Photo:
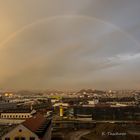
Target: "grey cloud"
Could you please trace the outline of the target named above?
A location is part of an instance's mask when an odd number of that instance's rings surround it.
[[[72,1],[56,0],[28,1],[21,2],[14,0],[18,3],[11,2],[1,2],[0,9],[1,9],[0,18],[3,21],[0,28],[1,30],[3,27],[2,34],[0,36],[0,62],[1,66],[0,73],[0,85],[5,88],[26,89],[32,89],[36,88],[40,89],[53,88],[82,88],[86,87],[101,88],[123,88],[121,87],[129,88],[132,84],[132,88],[138,88],[138,84],[140,77],[136,76],[140,67],[139,60],[139,53],[140,49],[139,42],[139,30],[137,30],[140,24],[137,6],[140,2],[136,0],[132,1],[127,1],[127,4],[125,5],[126,0],[110,1],[112,0],[70,0]],[[6,30],[7,26],[4,22],[6,22],[9,26],[8,30]],[[11,22],[7,22],[9,15]],[[47,19],[52,17],[56,17],[51,20]],[[125,20],[124,12],[126,15],[126,23]],[[34,6],[29,6],[34,2]],[[136,10],[134,8],[136,4]]]

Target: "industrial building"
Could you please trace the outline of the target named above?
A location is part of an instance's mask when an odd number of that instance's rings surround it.
[[[87,117],[91,116],[93,120],[131,120],[133,121],[140,120],[140,109],[139,107],[129,106],[117,106],[101,105],[97,105],[92,107],[91,106],[87,107],[89,106],[74,106],[73,108],[74,112],[74,116],[77,117]]]

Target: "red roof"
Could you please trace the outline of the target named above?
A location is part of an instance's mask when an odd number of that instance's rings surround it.
[[[43,115],[39,114],[35,115],[34,117],[26,119],[27,120],[22,123],[25,127],[29,129],[33,132],[34,132],[44,123],[46,119]]]

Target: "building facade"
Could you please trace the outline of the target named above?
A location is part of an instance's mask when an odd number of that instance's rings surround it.
[[[38,114],[40,115],[37,115],[33,117],[28,119],[24,122],[23,123],[16,126],[16,127],[9,131],[5,134],[2,136],[1,140],[51,140],[51,126],[52,128],[51,120],[47,120],[47,119],[43,117],[45,116]]]
[[[23,110],[16,109],[14,110],[8,110],[1,112],[0,117],[2,119],[24,119],[32,117],[32,114],[36,111],[32,110],[25,110],[21,109]]]

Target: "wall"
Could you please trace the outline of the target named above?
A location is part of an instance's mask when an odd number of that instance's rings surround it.
[[[33,133],[28,129],[22,125],[19,125],[16,127],[8,133],[2,137],[2,140],[5,140],[6,137],[10,137],[10,140],[14,140],[15,137],[24,137],[27,139],[25,140],[29,140],[30,137],[35,137],[35,140],[39,140],[37,135],[36,135]],[[21,132],[18,130],[23,130]]]

